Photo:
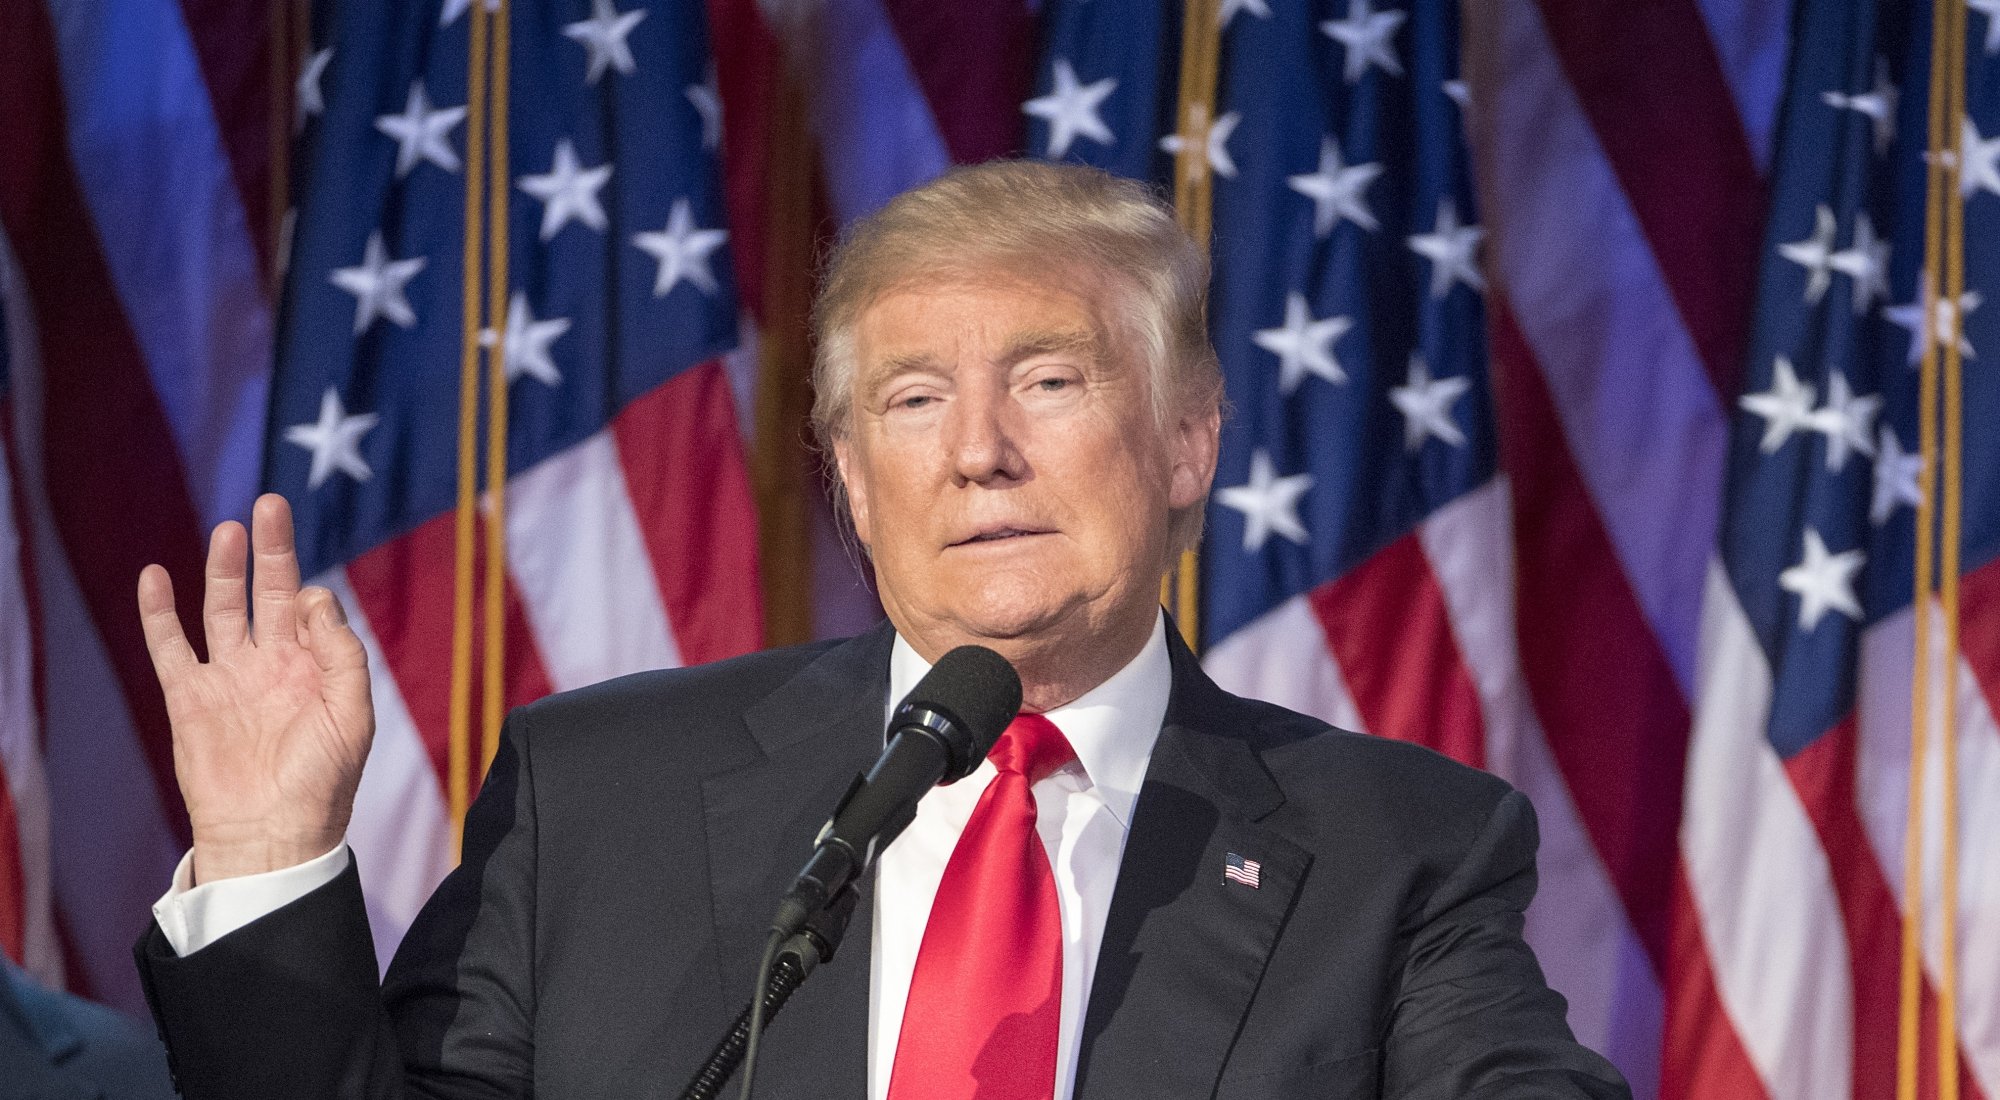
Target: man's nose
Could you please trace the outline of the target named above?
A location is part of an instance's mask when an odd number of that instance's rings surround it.
[[[1004,393],[982,391],[962,392],[951,408],[948,446],[952,457],[954,477],[960,482],[983,484],[999,479],[1018,480],[1025,474],[1025,462],[1018,443],[1020,408]]]

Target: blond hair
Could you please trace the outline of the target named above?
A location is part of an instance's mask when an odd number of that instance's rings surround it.
[[[1112,289],[1115,311],[1146,365],[1156,428],[1165,433],[1180,414],[1221,409],[1223,381],[1206,325],[1208,257],[1178,226],[1170,209],[1147,187],[1088,167],[1035,161],[998,161],[955,169],[921,187],[904,193],[851,228],[829,257],[812,320],[816,339],[812,425],[824,454],[850,430],[856,371],[854,329],[861,315],[883,296],[917,282],[1006,272],[1058,270],[1071,275],[1096,276]],[[1178,547],[1192,546],[1201,527],[1202,504],[1172,516],[1172,542]],[[845,488],[833,478],[838,510],[845,514]]]

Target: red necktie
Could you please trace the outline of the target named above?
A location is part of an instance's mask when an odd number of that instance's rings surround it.
[[[1036,829],[1037,812],[1031,785],[1075,757],[1060,729],[1042,715],[1023,713],[1005,730],[988,757],[999,771],[985,789],[948,862],[931,911],[913,973],[887,1100],[1047,1100],[1054,1091],[1062,986],[1062,930],[1058,896],[1050,861]]]

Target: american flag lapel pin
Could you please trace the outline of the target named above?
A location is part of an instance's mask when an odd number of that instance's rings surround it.
[[[1233,882],[1255,889],[1260,887],[1261,867],[1260,861],[1247,859],[1235,852],[1228,852],[1225,856],[1223,877],[1225,882]]]

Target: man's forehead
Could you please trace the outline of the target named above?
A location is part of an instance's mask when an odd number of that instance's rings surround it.
[[[1009,365],[1038,355],[1073,354],[1100,361],[1112,358],[1113,340],[1096,302],[1063,289],[1016,283],[907,288],[881,296],[861,312],[856,331],[861,371],[870,378],[904,369],[947,366],[972,340],[981,345],[979,356]],[[968,303],[981,305],[991,300],[993,312],[966,308]]]

